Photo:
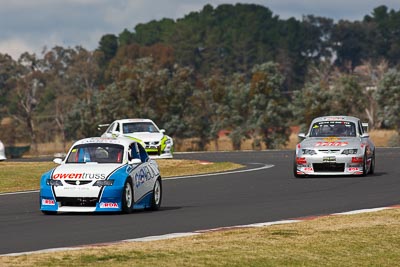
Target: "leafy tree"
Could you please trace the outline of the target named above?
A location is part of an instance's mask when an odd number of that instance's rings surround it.
[[[7,113],[7,105],[8,101],[7,96],[10,92],[15,82],[19,77],[20,70],[22,66],[20,66],[17,62],[13,60],[11,56],[7,55],[0,54],[0,120],[3,115]]]
[[[37,131],[34,117],[36,109],[41,100],[42,90],[44,83],[43,74],[41,68],[41,62],[37,59],[35,54],[23,53],[17,62],[24,67],[20,69],[19,78],[16,83],[14,88],[10,94],[9,111],[13,118],[25,126],[28,140],[30,140],[33,152],[37,153]]]
[[[332,34],[332,39],[333,47],[336,52],[337,57],[335,63],[339,66],[341,66],[343,70],[350,72],[358,65],[360,64],[362,60],[367,58],[366,51],[367,51],[366,46],[368,44],[367,37],[366,25],[358,21],[352,22],[342,20],[337,24],[335,25]]]
[[[250,85],[250,108],[251,112],[250,121],[250,129],[255,133],[254,137],[257,141],[257,136],[261,133],[263,137],[263,140],[268,148],[277,148],[281,145],[285,144],[289,138],[290,132],[289,126],[291,114],[288,104],[287,98],[282,93],[284,80],[283,75],[279,72],[277,63],[269,62],[254,67],[252,73],[252,77]],[[258,143],[254,145],[257,147]]]
[[[107,34],[103,36],[102,36],[99,42],[99,45],[98,50],[102,52],[104,56],[104,60],[103,64],[107,64],[115,55],[117,53],[118,45],[118,38],[116,35],[112,34]]]
[[[249,126],[249,119],[251,114],[249,112],[249,101],[250,103],[249,94],[250,89],[249,85],[246,81],[244,76],[239,74],[235,74],[231,79],[231,83],[227,86],[227,106],[224,110],[225,112],[229,112],[229,114],[224,114],[224,117],[227,117],[229,125],[231,131],[229,135],[232,142],[233,148],[235,150],[240,150],[242,141],[249,138],[248,132]]]
[[[377,98],[378,103],[380,108],[379,114],[380,118],[383,123],[383,126],[396,129],[398,131],[400,131],[400,116],[399,118],[400,110],[400,72],[395,69],[390,69],[384,76],[378,85]]]
[[[99,123],[98,112],[98,98],[100,74],[99,57],[96,51],[91,52],[81,47],[75,47],[76,52],[72,56],[71,63],[67,72],[68,81],[71,87],[71,94],[77,97],[68,115],[67,121],[65,123],[67,129],[70,134],[70,138],[78,138],[96,135],[97,133],[97,124]]]
[[[67,149],[67,139],[66,124],[68,113],[72,108],[78,97],[71,85],[69,74],[69,68],[73,65],[73,61],[76,57],[76,50],[70,48],[66,49],[60,46],[56,46],[50,50],[45,52],[43,56],[43,65],[46,82],[44,90],[44,97],[38,107],[40,114],[41,121],[40,122],[41,128],[47,129],[41,133],[42,138],[46,137],[49,142],[55,135],[60,136],[64,149]]]

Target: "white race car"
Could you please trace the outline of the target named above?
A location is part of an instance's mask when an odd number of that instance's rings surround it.
[[[99,125],[99,127],[108,126],[107,130],[102,134],[102,137],[127,137],[141,143],[151,158],[173,158],[173,154],[174,148],[173,139],[165,134],[165,130],[163,129],[160,130],[157,126],[152,120],[148,119],[123,119],[119,120],[116,120],[109,125],[107,124]]]
[[[364,130],[364,126],[357,117],[346,116],[327,116],[314,119],[311,124],[307,134],[301,133],[298,135],[302,140],[296,147],[293,170],[295,177],[301,177],[313,175],[359,175],[364,176],[370,173],[374,173],[375,165],[375,147],[368,134]]]
[[[46,214],[54,214],[58,212],[120,212],[129,213],[134,209],[147,209],[158,210],[161,204],[162,190],[161,177],[157,163],[151,159],[140,144],[130,139],[124,138],[107,138],[96,137],[83,139],[73,144],[65,159],[56,158],[54,162],[60,165],[42,175],[40,185],[40,210]]]
[[[0,161],[6,160],[5,149],[4,145],[0,140]]]

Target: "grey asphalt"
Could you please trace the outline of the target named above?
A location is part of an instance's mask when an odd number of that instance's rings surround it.
[[[141,211],[126,215],[116,214],[73,214],[67,213],[54,216],[45,216],[39,210],[39,201],[38,192],[10,195],[0,195],[0,254],[34,251],[38,250],[109,242],[171,233],[188,232],[213,228],[281,220],[368,208],[380,207],[400,204],[400,148],[379,148],[376,154],[376,174],[365,177],[336,177],[295,179],[292,174],[293,151],[225,152],[176,154],[175,158],[186,159],[197,159],[211,161],[231,161],[244,164],[248,168],[255,168],[269,163],[275,167],[249,172],[197,177],[187,179],[165,180],[163,184],[163,201],[161,210],[155,212]]]

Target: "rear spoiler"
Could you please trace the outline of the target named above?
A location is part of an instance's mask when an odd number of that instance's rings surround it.
[[[369,131],[369,127],[368,123],[362,123],[363,132],[367,133]]]
[[[97,129],[100,131],[104,128],[109,126],[111,124],[99,124]]]

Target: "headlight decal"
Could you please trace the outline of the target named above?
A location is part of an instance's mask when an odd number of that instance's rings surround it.
[[[314,155],[318,153],[314,150],[312,149],[302,149],[302,154],[305,155]]]
[[[356,154],[358,153],[358,149],[344,149],[341,154],[347,155],[351,155]]]

